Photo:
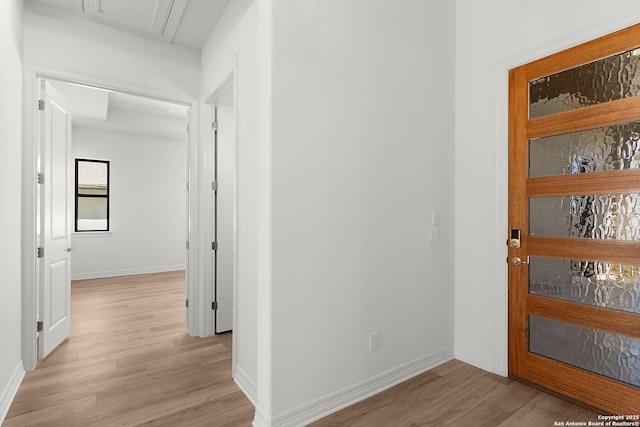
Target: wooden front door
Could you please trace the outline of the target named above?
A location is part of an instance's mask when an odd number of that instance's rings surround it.
[[[509,373],[615,414],[638,416],[640,409],[640,24],[510,70],[509,121],[509,225],[510,231],[509,250]]]

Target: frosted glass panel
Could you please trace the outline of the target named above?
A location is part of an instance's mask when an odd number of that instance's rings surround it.
[[[632,265],[601,262],[539,257],[529,257],[529,292],[532,294],[623,311],[640,313],[640,265]]]
[[[635,386],[640,388],[640,340],[599,330],[576,325],[533,315],[529,315],[529,351],[536,354],[613,379]]]
[[[529,198],[529,234],[538,236],[614,240],[640,241],[640,194],[636,193],[629,194],[595,195],[582,195],[570,196]]]
[[[620,124],[534,139],[529,141],[529,177],[604,171],[619,169],[629,169],[640,168],[640,120],[635,122]]]
[[[638,95],[640,91],[640,72],[638,65],[640,58],[640,49],[635,49],[538,79],[529,83],[529,118],[535,118],[621,99]]]

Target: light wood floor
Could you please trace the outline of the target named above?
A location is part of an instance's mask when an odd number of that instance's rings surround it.
[[[36,370],[27,374],[5,421],[4,426],[132,426],[139,425],[162,426],[250,426],[255,410],[230,377],[231,354],[218,338],[189,337],[184,330],[184,281],[182,272],[165,273],[73,282],[72,290],[72,335],[46,359],[40,361]],[[517,382],[494,375],[458,361],[451,361],[373,397],[313,423],[315,427],[336,426],[379,427],[396,426],[503,426],[534,427],[554,426],[554,421],[588,421],[597,419],[597,414]],[[219,336],[228,346],[231,334]]]
[[[27,373],[5,421],[4,426],[130,426],[143,424],[158,426],[227,426],[251,425],[255,409],[231,379],[231,353],[216,337],[202,338],[188,336],[185,330],[184,307],[184,272],[164,273],[79,281],[72,283],[72,335],[45,359],[38,362],[37,370]]]
[[[405,426],[409,427],[430,426],[482,427],[552,427],[554,422],[573,421],[597,421],[598,414],[513,380],[492,374],[459,361],[453,360],[357,404],[310,425],[315,427],[336,426]]]

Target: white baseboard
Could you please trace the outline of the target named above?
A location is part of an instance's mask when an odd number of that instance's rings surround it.
[[[162,266],[139,268],[116,270],[93,272],[72,274],[72,280],[80,280],[100,278],[123,276],[131,275],[155,273],[182,270],[186,270],[186,265],[182,265]]]
[[[268,417],[264,416],[264,413],[259,406],[256,406],[256,409],[254,419],[252,423],[252,427],[270,427],[273,425],[271,421]]]
[[[481,358],[476,355],[471,354],[460,349],[457,346],[455,349],[455,359],[459,360],[463,362],[474,366],[489,372],[496,373],[494,365],[490,362],[481,360]]]
[[[25,373],[22,360],[20,360],[9,382],[2,391],[0,398],[0,426],[3,423],[11,405],[16,395],[24,377]]]
[[[298,407],[274,416],[270,422],[258,413],[258,408],[256,408],[256,417],[253,422],[255,427],[292,427],[303,426],[320,419],[348,406],[352,405],[431,369],[454,358],[453,347],[448,347],[441,350],[374,376],[368,379],[316,399]]]
[[[255,383],[246,373],[241,367],[236,366],[235,372],[233,376],[235,382],[241,390],[255,407],[257,404],[257,386]]]

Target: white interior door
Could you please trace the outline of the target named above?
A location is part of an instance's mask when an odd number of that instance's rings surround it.
[[[64,99],[47,81],[43,83],[41,97],[44,101],[44,110],[39,111],[40,143],[40,172],[43,177],[40,190],[40,246],[44,252],[39,259],[40,285],[39,318],[42,323],[39,339],[38,354],[40,358],[45,357],[70,334],[71,288],[71,269],[70,265],[71,241],[71,233],[73,222],[73,188],[74,184],[71,145],[71,115]]]
[[[222,333],[233,329],[233,253],[234,247],[233,234],[234,150],[235,142],[234,127],[234,112],[233,107],[225,105],[217,105],[217,112],[218,129],[216,139],[216,165],[218,188],[216,196],[216,240],[218,244],[216,267],[216,296],[217,305],[215,325],[215,333]]]

